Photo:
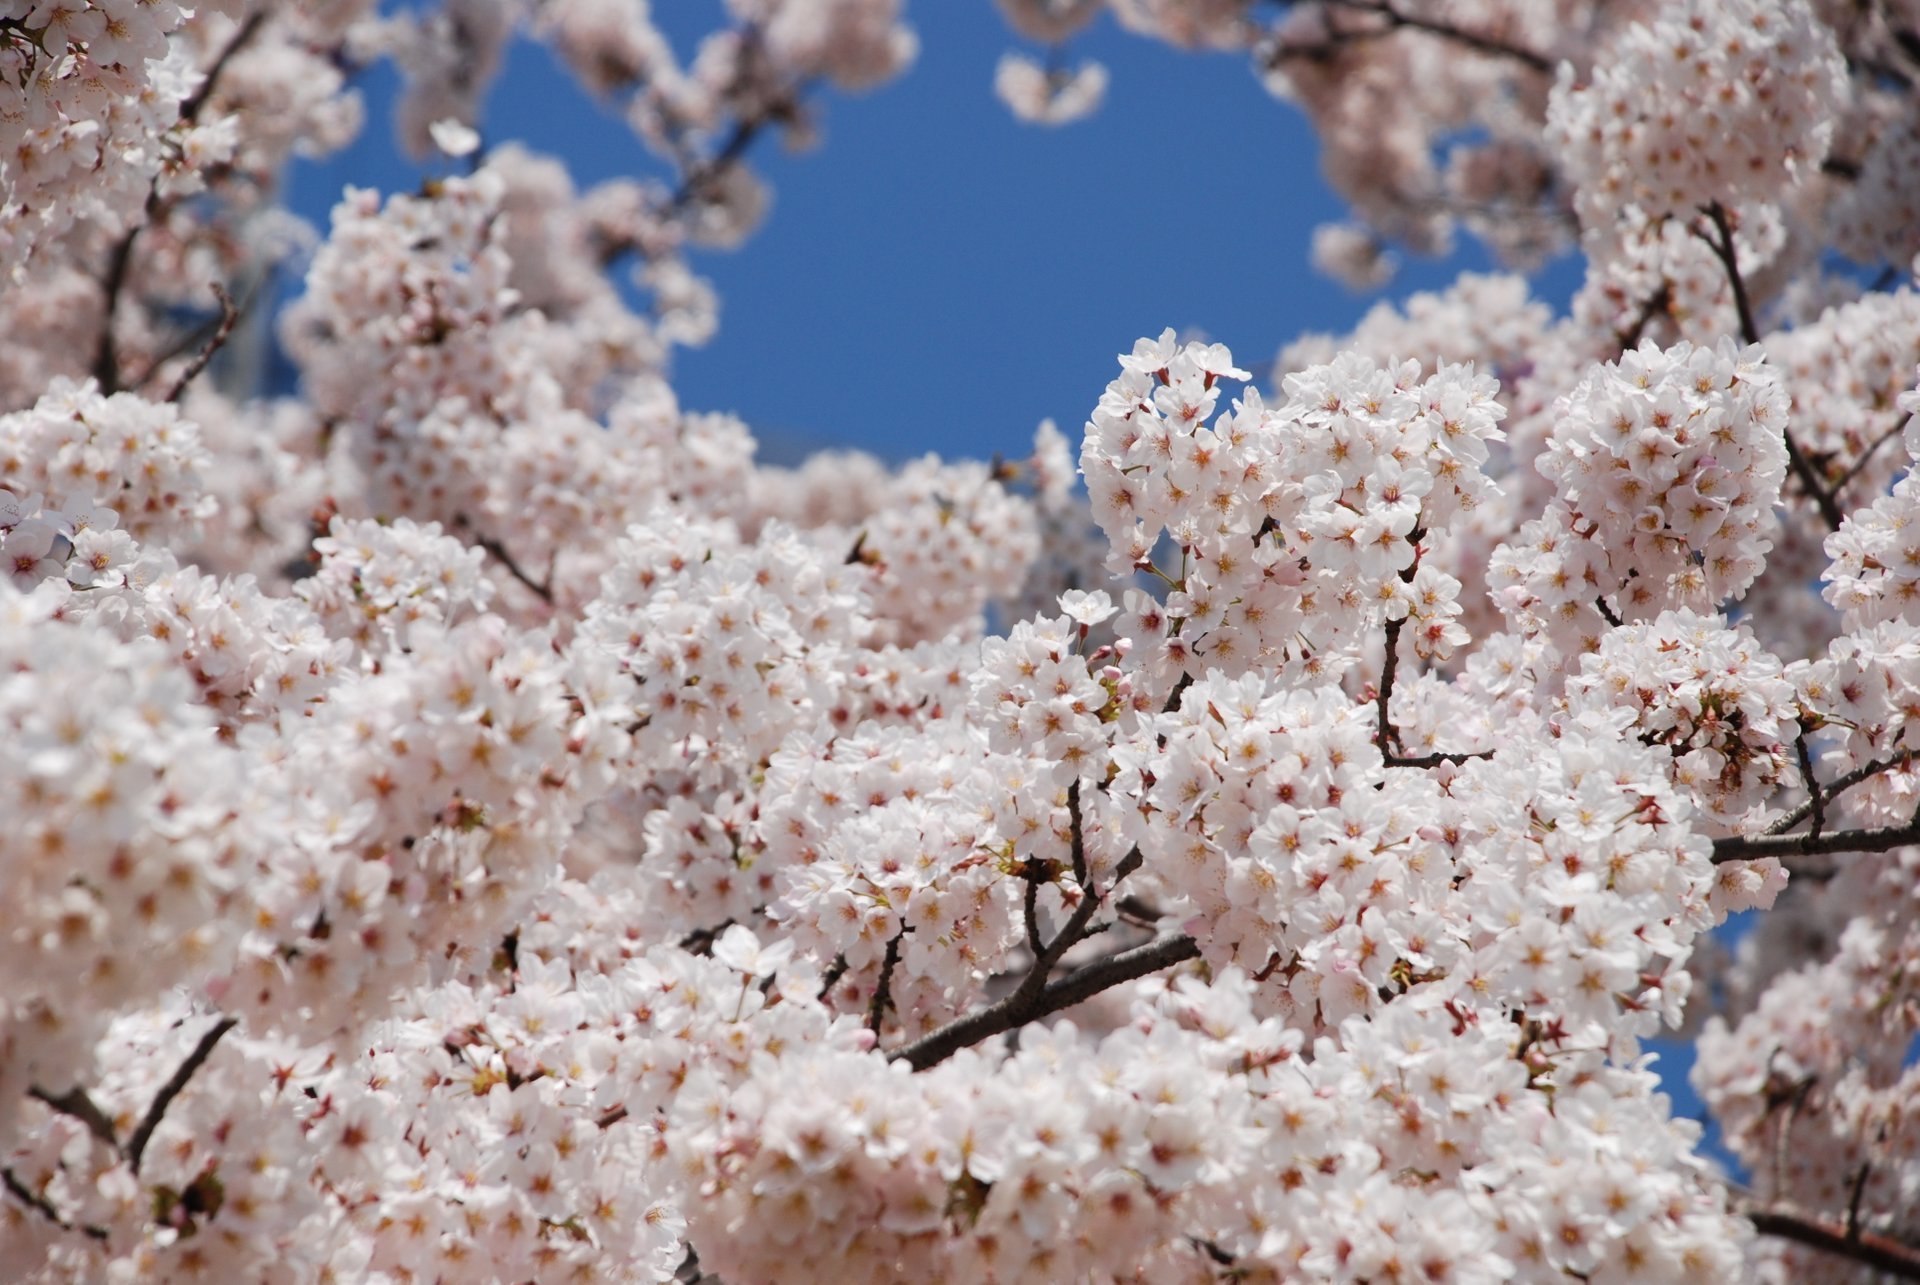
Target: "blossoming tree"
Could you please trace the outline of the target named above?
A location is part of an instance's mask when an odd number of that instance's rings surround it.
[[[1022,39],[997,81],[1015,112],[1058,123],[1097,108],[1105,73],[1071,63],[1070,39],[1100,13],[1173,46],[1243,49],[1269,88],[1310,115],[1354,219],[1315,238],[1322,264],[1357,280],[1471,234],[1520,267],[1577,242],[1587,281],[1558,320],[1518,276],[1476,276],[1284,350],[1263,390],[1224,346],[1146,337],[1123,357],[1074,446],[1049,424],[1017,463],[756,465],[748,426],[677,404],[667,358],[713,331],[713,297],[685,253],[745,238],[765,205],[750,163],[760,135],[804,130],[826,87],[877,86],[913,56],[900,0],[741,0],[683,65],[638,0],[460,0],[383,16],[366,0],[0,0],[0,1183],[0,1276],[39,1281],[1796,1281],[1920,1275],[1920,566],[1915,370],[1920,358],[1920,6],[1909,0],[1001,0]],[[277,327],[301,396],[246,401],[213,379],[297,235],[273,195],[289,156],[340,147],[361,125],[351,70],[386,57],[403,70],[402,137],[472,164],[412,195],[348,191]],[[537,37],[625,116],[674,177],[576,190],[555,160],[480,143],[476,110],[508,40]],[[1740,1170],[1726,1173],[1663,1095],[1643,1042],[1674,1030],[1696,1038],[1695,1084]],[[636,268],[646,312],[613,287],[613,267]],[[1734,947],[1709,930],[1761,909]]]

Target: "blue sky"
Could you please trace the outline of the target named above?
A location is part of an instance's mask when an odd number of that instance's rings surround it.
[[[1092,120],[1054,130],[1019,124],[991,93],[998,57],[1021,43],[985,0],[910,5],[921,56],[903,77],[866,95],[822,94],[823,146],[791,156],[769,137],[752,154],[775,193],[769,220],[740,250],[695,257],[721,293],[721,331],[707,347],[677,357],[674,383],[690,409],[736,411],[784,455],[805,447],[849,444],[890,456],[1023,454],[1037,421],[1051,415],[1074,437],[1132,341],[1171,325],[1229,343],[1243,366],[1260,367],[1303,331],[1347,329],[1372,301],[1313,274],[1306,261],[1311,230],[1344,210],[1319,176],[1317,144],[1300,113],[1264,92],[1241,55],[1182,52],[1126,34],[1105,18],[1075,43],[1073,53],[1100,58],[1113,72],[1107,103]],[[580,186],[617,175],[652,172],[651,159],[625,126],[572,84],[541,46],[516,45],[481,123],[490,144],[512,139],[565,159]],[[383,67],[364,78],[372,123],[354,149],[294,175],[294,208],[321,226],[343,183],[410,190],[421,172],[396,154],[384,110],[393,76]],[[654,7],[684,58],[720,17],[716,0],[663,0]],[[1389,293],[1442,286],[1463,269],[1491,266],[1470,244],[1450,261],[1410,263]],[[1564,264],[1542,289],[1563,301],[1570,274]]]

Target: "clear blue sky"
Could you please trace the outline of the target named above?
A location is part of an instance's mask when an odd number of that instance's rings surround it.
[[[822,94],[823,146],[796,156],[764,138],[752,156],[775,192],[769,220],[740,250],[695,257],[721,293],[721,331],[707,347],[677,357],[675,384],[690,409],[736,411],[785,455],[797,446],[854,445],[888,456],[1022,454],[1038,420],[1051,415],[1073,437],[1131,342],[1170,325],[1229,343],[1243,366],[1262,366],[1302,331],[1347,329],[1372,301],[1313,274],[1306,261],[1311,228],[1343,213],[1318,173],[1317,144],[1300,114],[1261,89],[1242,55],[1185,53],[1129,35],[1104,18],[1073,47],[1112,69],[1108,101],[1094,119],[1054,130],[1019,124],[991,93],[1000,54],[1021,44],[986,0],[936,0],[908,7],[922,52],[905,76],[866,95]],[[512,139],[565,159],[581,187],[615,175],[651,172],[651,158],[622,124],[574,86],[541,46],[517,45],[481,122],[490,145]],[[393,73],[380,67],[363,79],[373,123],[351,151],[294,174],[293,205],[320,226],[345,182],[399,191],[417,186],[420,171],[397,155],[384,113]],[[664,0],[654,6],[684,59],[721,15],[717,0]],[[1463,269],[1490,266],[1476,245],[1447,263],[1412,262],[1391,292],[1442,286]],[[1559,303],[1569,290],[1564,267],[1544,289]]]

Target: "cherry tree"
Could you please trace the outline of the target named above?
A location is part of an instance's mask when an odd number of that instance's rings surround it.
[[[1024,460],[758,464],[748,424],[679,405],[671,356],[714,333],[715,295],[688,255],[742,243],[767,209],[755,145],[808,135],[832,94],[883,86],[916,52],[901,0],[738,0],[684,61],[639,0],[457,0],[382,14],[371,2],[0,0],[0,1012],[0,1275],[24,1281],[1809,1281],[1920,1277],[1920,486],[1920,292],[1920,6],[1909,0],[1000,0],[1011,47],[992,88],[1023,119],[1063,125],[1098,109],[1109,79],[1073,42],[1096,19],[1181,49],[1239,50],[1273,96],[1306,112],[1353,217],[1314,236],[1316,262],[1357,284],[1473,236],[1510,264],[1289,344],[1272,364],[1167,332],[1132,344],[1074,440],[1045,422]],[[485,136],[480,106],[514,39],[542,40],[658,157],[661,176],[576,188],[561,162]],[[401,139],[464,170],[409,194],[348,189],[320,238],[276,203],[290,158],[340,149],[363,127],[358,72],[385,59],[402,72]],[[1722,1157],[1672,1108],[1647,1041],[1687,1037]],[[299,372],[297,397],[246,396],[246,342],[266,325]],[[1576,248],[1587,274],[1564,316],[1533,296],[1522,271]],[[266,317],[286,264],[304,274],[297,298]]]

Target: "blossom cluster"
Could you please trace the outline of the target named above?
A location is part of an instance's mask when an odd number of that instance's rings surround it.
[[[1593,372],[1555,407],[1556,427],[1537,467],[1557,485],[1556,498],[1496,554],[1490,571],[1503,612],[1526,631],[1543,633],[1569,661],[1592,649],[1611,623],[1647,621],[1672,608],[1711,611],[1745,591],[1763,567],[1774,527],[1773,507],[1788,469],[1782,436],[1787,407],[1778,378],[1757,352],[1724,343],[1711,349],[1682,344],[1664,351],[1648,344]]]
[[[1685,218],[1710,205],[1740,207],[1775,199],[1825,158],[1846,82],[1845,67],[1833,35],[1804,0],[1679,0],[1662,8],[1651,22],[1630,24],[1587,83],[1576,82],[1571,66],[1562,71],[1547,113],[1547,138],[1557,146],[1576,192],[1583,227],[1602,235],[1613,228],[1620,211],[1630,206],[1648,219]]]
[[[1081,458],[1096,517],[1112,543],[1111,570],[1152,569],[1170,588],[1164,600],[1130,592],[1121,632],[1144,653],[1159,689],[1214,667],[1233,672],[1264,665],[1316,671],[1341,665],[1381,620],[1408,621],[1420,655],[1445,658],[1465,637],[1453,622],[1459,583],[1431,566],[1417,566],[1424,541],[1495,492],[1483,470],[1501,415],[1493,379],[1450,366],[1423,380],[1413,363],[1389,370],[1356,356],[1287,376],[1285,405],[1271,410],[1253,389],[1209,426],[1224,379],[1246,379],[1223,345],[1178,344],[1170,330],[1157,341],[1141,340],[1096,408]],[[1171,572],[1156,562],[1162,539],[1170,546]]]

